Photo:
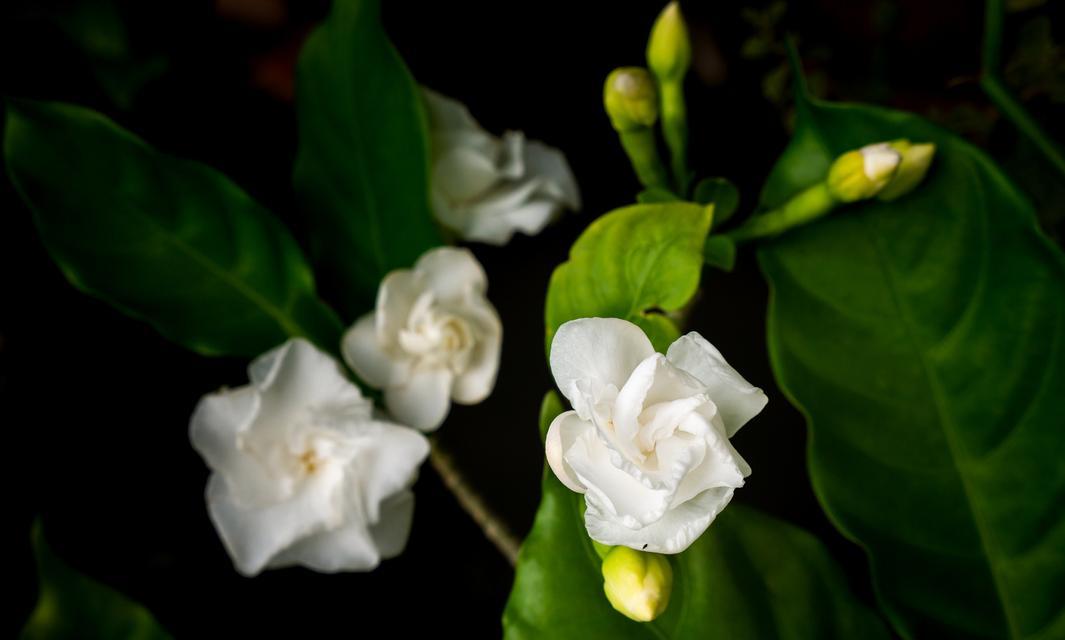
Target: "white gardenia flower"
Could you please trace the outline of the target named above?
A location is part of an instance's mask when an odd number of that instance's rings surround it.
[[[345,335],[342,346],[344,358],[365,382],[384,391],[385,403],[390,413],[403,423],[424,431],[434,430],[445,420],[452,399],[460,404],[473,404],[484,401],[494,386],[499,364],[503,326],[494,308],[486,298],[487,278],[481,266],[467,249],[442,247],[427,251],[411,270],[394,270],[384,278],[379,288],[375,310],[359,319]]]
[[[505,245],[517,230],[531,236],[537,234],[563,209],[579,210],[580,198],[576,183],[565,157],[560,151],[535,141],[526,141],[521,132],[507,131],[500,140],[484,131],[462,104],[428,89],[423,89],[430,125],[432,160],[431,196],[434,213],[441,223],[455,231],[464,239],[498,245]]]
[[[373,570],[382,559],[398,555],[405,547],[412,519],[414,494],[409,489],[430,449],[426,438],[412,429],[373,418],[373,405],[343,374],[337,361],[305,340],[296,338],[256,359],[249,367],[250,385],[204,396],[192,416],[189,437],[212,471],[206,492],[209,514],[238,571],[250,577],[267,568],[301,565],[322,572]]]
[[[665,356],[657,354],[643,331],[632,323],[613,318],[585,318],[561,325],[551,345],[550,364],[556,383],[575,409],[559,415],[550,426],[546,440],[546,457],[554,473],[568,488],[586,495],[586,528],[591,538],[604,544],[670,554],[682,552],[703,533],[751,471],[728,439],[768,403],[765,394],[745,381],[709,342],[693,331],[673,342]]]

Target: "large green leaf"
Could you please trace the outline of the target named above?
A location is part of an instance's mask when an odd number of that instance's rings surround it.
[[[39,594],[36,606],[22,630],[21,640],[53,640],[69,638],[94,639],[164,640],[170,637],[146,609],[117,592],[73,570],[53,554],[37,523],[33,532],[33,545],[39,574]]]
[[[311,222],[312,254],[319,265],[324,287],[334,293],[343,311],[353,317],[372,305],[381,278],[393,269],[410,267],[425,250],[443,243],[430,211],[428,195],[428,138],[419,89],[380,26],[378,0],[335,0],[330,16],[309,38],[300,56],[297,74],[297,108],[299,124],[299,146],[294,175],[295,186]]]
[[[615,317],[628,320],[641,326],[661,353],[679,335],[676,326],[663,312],[677,311],[688,303],[698,288],[703,261],[702,249],[712,220],[712,208],[684,202],[666,202],[628,206],[605,214],[589,225],[572,247],[569,260],[555,269],[550,281],[546,304],[547,343],[549,347],[555,331],[566,321],[584,317]]]
[[[584,529],[582,496],[564,487],[545,465],[542,500],[533,527],[520,552],[514,586],[504,614],[505,637],[510,640],[549,638],[554,640],[699,638],[709,640],[829,639],[834,638],[873,640],[888,636],[878,618],[849,594],[843,577],[819,541],[802,530],[738,504],[730,505],[696,543],[681,555],[671,557],[674,574],[674,590],[667,612],[650,624],[635,623],[612,609],[604,594],[599,560]],[[553,391],[545,397],[541,417],[541,435],[563,406]]]
[[[823,176],[832,157],[867,143],[903,137],[937,144],[936,158],[926,182],[900,201],[851,206],[762,246],[758,258],[771,285],[768,340],[778,382],[808,417],[810,428],[809,465],[817,494],[837,527],[868,550],[879,596],[901,634],[910,637],[1065,638],[1065,323],[1065,260],[1037,228],[1033,208],[981,151],[914,116],[877,108],[816,103],[800,97],[796,138],[780,160],[765,190],[764,204],[772,206]]]
[[[307,336],[327,349],[336,350],[341,328],[335,314],[315,296],[313,277],[299,249],[284,227],[225,177],[203,165],[163,155],[98,113],[69,104],[20,102],[9,106],[4,145],[5,159],[11,179],[32,211],[43,241],[67,278],[82,291],[103,299],[127,313],[150,322],[162,335],[203,354],[258,355],[293,335]]]

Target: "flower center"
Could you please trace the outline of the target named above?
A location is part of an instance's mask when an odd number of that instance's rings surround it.
[[[420,365],[427,367],[449,366],[455,373],[461,373],[467,366],[475,341],[470,325],[464,318],[436,307],[431,291],[420,295],[413,307],[406,327],[398,332],[398,344],[408,353],[417,357]]]

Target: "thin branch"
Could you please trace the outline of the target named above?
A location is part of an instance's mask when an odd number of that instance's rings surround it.
[[[460,505],[482,530],[484,534],[497,548],[512,566],[516,566],[521,540],[513,534],[500,517],[491,510],[477,492],[472,488],[456,465],[452,457],[433,438],[429,460],[433,467],[456,498]]]
[[[987,0],[985,7],[985,17],[982,64],[981,86],[989,98],[1006,118],[1041,151],[1048,161],[1061,173],[1065,175],[1065,155],[1057,144],[1046,133],[1006,86],[1000,76],[1004,11],[1004,0]]]

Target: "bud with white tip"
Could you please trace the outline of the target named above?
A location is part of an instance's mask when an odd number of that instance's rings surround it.
[[[831,166],[828,177],[828,186],[832,194],[837,200],[847,203],[874,197],[887,185],[894,175],[903,156],[888,143],[878,143],[865,146],[858,150],[850,151],[841,155]]]
[[[931,143],[920,143],[914,144],[904,138],[890,143],[891,147],[900,154],[901,160],[896,171],[887,185],[877,194],[877,198],[884,201],[892,201],[914,190],[923,180],[932,162],[935,152],[935,145]]]
[[[646,52],[648,65],[660,82],[680,82],[690,66],[692,53],[688,31],[678,3],[674,0],[668,4],[659,15],[652,29]]]
[[[639,67],[621,67],[610,73],[604,86],[604,105],[614,128],[620,132],[653,127],[658,118],[658,99],[655,83],[648,71]]]

